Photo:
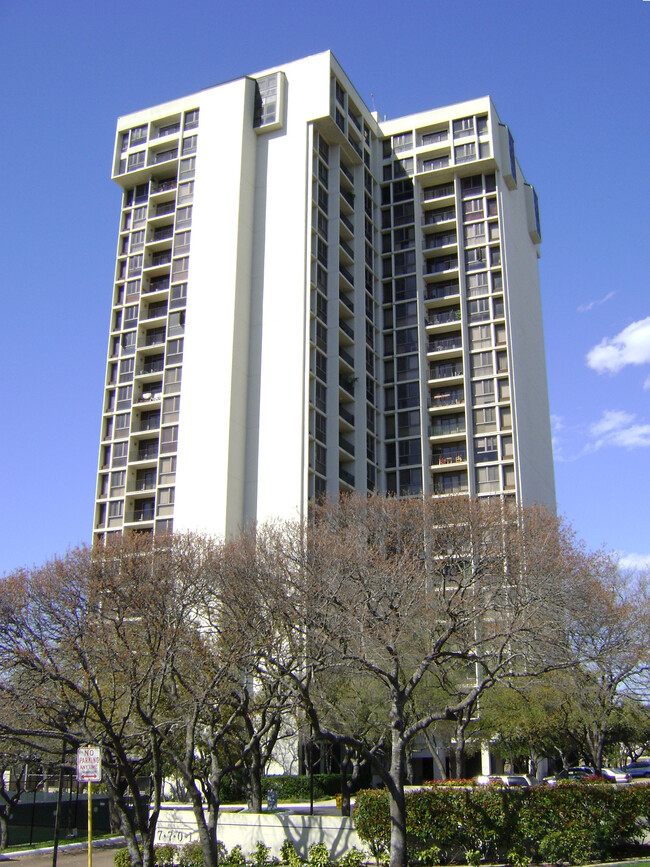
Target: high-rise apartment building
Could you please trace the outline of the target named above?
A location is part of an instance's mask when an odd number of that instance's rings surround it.
[[[350,490],[432,495],[466,492],[555,505],[554,483],[537,259],[541,237],[536,191],[525,181],[515,156],[513,138],[487,97],[385,122],[369,111],[330,51],[119,118],[112,176],[123,190],[111,317],[94,528],[97,535],[126,528],[193,529],[226,535],[252,520],[303,514],[310,497]]]

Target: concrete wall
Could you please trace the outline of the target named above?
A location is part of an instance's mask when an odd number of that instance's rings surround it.
[[[239,812],[230,812],[221,810],[218,824],[218,838],[229,852],[235,845],[241,845],[244,854],[252,853],[259,841],[270,848],[272,856],[279,857],[282,844],[287,840],[291,841],[302,858],[306,858],[310,847],[317,843],[325,843],[332,858],[338,858],[354,846],[366,850],[357,835],[351,819],[339,816],[298,814],[289,812],[254,814]],[[161,808],[156,834],[156,844],[170,843],[180,845],[198,839],[198,832],[192,809],[189,805],[164,804]]]

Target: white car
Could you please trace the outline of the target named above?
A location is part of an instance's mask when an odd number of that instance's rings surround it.
[[[609,782],[618,783],[626,783],[631,781],[631,775],[621,768],[602,768],[601,772],[603,779]]]
[[[628,763],[624,770],[633,778],[650,778],[650,761],[639,760]]]

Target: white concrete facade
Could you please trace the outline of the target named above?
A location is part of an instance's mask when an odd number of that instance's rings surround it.
[[[228,536],[250,521],[303,515],[310,497],[346,490],[436,494],[463,491],[555,504],[537,258],[540,235],[535,192],[525,181],[514,156],[511,137],[488,97],[382,123],[366,107],[330,51],[119,118],[112,175],[123,190],[108,353],[94,529],[97,535],[125,529],[198,530]]]

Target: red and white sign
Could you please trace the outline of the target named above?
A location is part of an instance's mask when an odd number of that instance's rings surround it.
[[[78,749],[77,754],[77,778],[79,782],[100,782],[102,778],[101,759],[101,751],[99,747],[83,747]]]

